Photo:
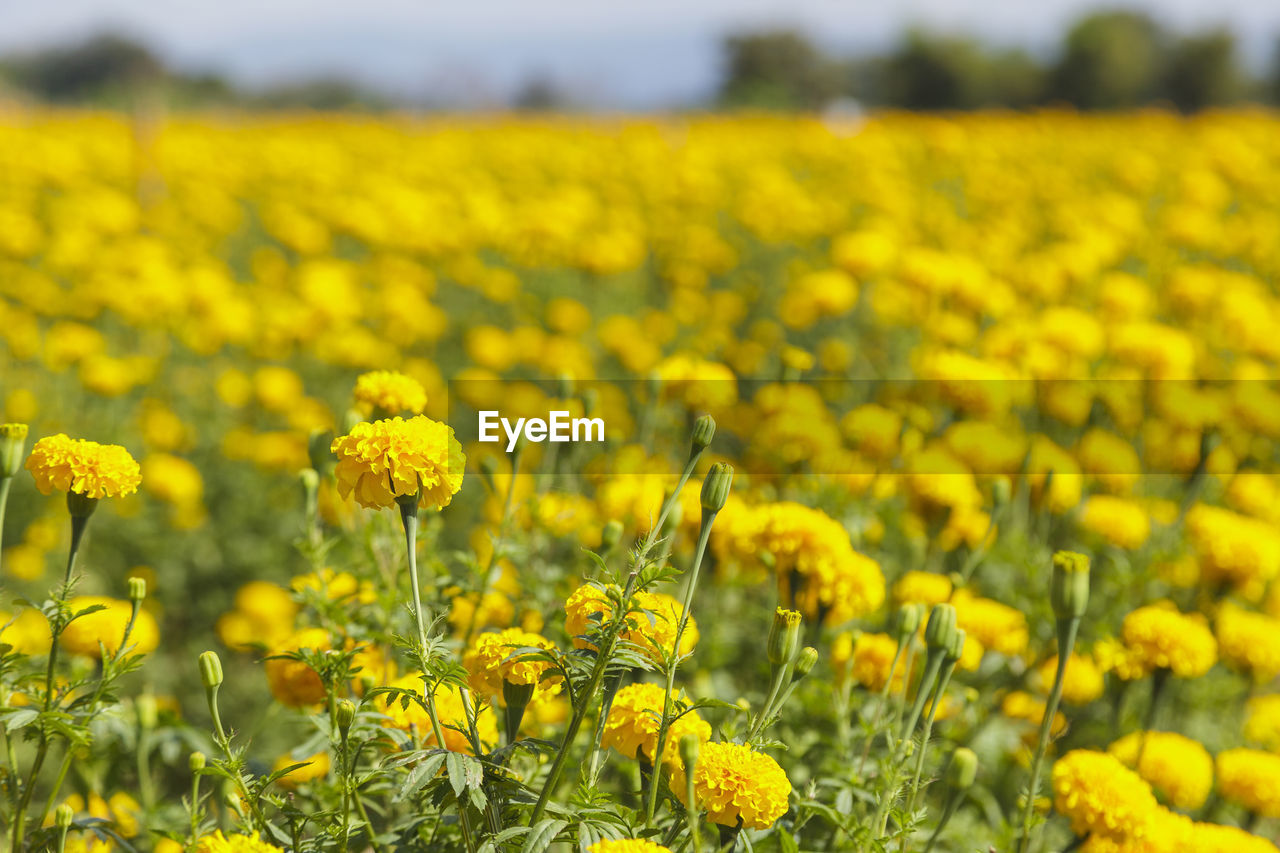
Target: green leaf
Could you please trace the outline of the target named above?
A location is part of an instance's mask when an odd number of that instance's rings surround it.
[[[426,785],[434,779],[445,760],[447,754],[442,752],[431,755],[424,759],[410,771],[401,789],[397,795],[397,800],[404,800],[414,797]]]
[[[4,722],[5,732],[12,732],[28,725],[38,717],[39,713],[37,710],[29,708],[24,708],[13,711]]]
[[[446,759],[446,764],[448,776],[456,796],[460,799],[467,785],[467,776],[465,763],[461,754],[454,752],[448,752]]]
[[[541,853],[546,850],[564,828],[568,826],[568,821],[554,818],[546,818],[532,828],[520,853]]]

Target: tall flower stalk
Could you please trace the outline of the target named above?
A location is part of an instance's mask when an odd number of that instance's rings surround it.
[[[1089,559],[1085,556],[1074,552],[1059,551],[1053,555],[1053,568],[1051,584],[1051,601],[1057,621],[1058,658],[1054,681],[1046,705],[1030,773],[1030,780],[1023,805],[1017,853],[1026,853],[1030,846],[1032,817],[1044,758],[1051,735],[1053,721],[1060,703],[1067,664],[1072,653],[1081,620],[1087,608],[1089,595]]]

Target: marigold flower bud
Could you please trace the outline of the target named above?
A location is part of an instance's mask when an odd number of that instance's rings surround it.
[[[701,504],[704,512],[717,513],[724,507],[731,488],[734,472],[733,467],[725,463],[718,462],[713,464],[705,477],[701,493]]]
[[[557,396],[561,399],[569,399],[574,393],[576,384],[573,376],[568,373],[562,373],[557,376]]]
[[[956,625],[956,611],[952,605],[944,603],[934,606],[925,629],[925,638],[927,646],[932,650],[949,650],[955,641]]]
[[[133,576],[128,579],[128,584],[129,600],[136,603],[145,600],[147,593],[147,584],[145,578]]]
[[[136,698],[134,705],[139,725],[143,729],[147,730],[155,728],[158,720],[158,710],[155,697],[149,693],[143,693]]]
[[[611,519],[604,525],[601,535],[602,550],[607,551],[611,550],[618,545],[621,540],[624,530],[623,524],[618,519]]]
[[[199,751],[195,751],[190,754],[189,759],[189,768],[193,773],[202,770],[206,766],[207,760],[205,754]]]
[[[820,655],[816,648],[810,646],[802,649],[797,656],[795,661],[794,668],[795,675],[797,679],[808,675],[816,664]]]
[[[966,637],[966,631],[957,629],[954,633],[952,642],[946,650],[946,662],[952,663],[960,660],[962,656]]]
[[[58,806],[54,812],[54,824],[57,829],[61,831],[67,830],[72,824],[74,817],[74,811],[71,805],[64,803]]]
[[[799,612],[780,608],[776,608],[768,636],[766,649],[769,662],[777,667],[792,662],[800,647],[803,619]]]
[[[996,507],[1002,507],[1010,502],[1012,495],[1012,487],[1008,478],[1001,476],[994,479],[992,483],[992,492],[993,502]]]
[[[947,781],[953,789],[960,791],[966,790],[974,784],[978,765],[977,755],[970,749],[965,747],[959,747],[952,754],[947,771]]]
[[[22,469],[25,441],[28,435],[28,425],[16,423],[0,424],[0,479],[5,479],[13,477]]]
[[[712,443],[716,430],[716,423],[712,415],[706,414],[697,418],[693,426],[692,441],[692,448],[695,453],[704,449]]]
[[[356,710],[354,703],[351,700],[345,699],[338,702],[335,708],[334,714],[334,718],[342,737],[345,739],[355,718]]]
[[[673,537],[677,532],[683,519],[683,508],[680,502],[676,501],[672,505],[668,513],[663,522],[661,533],[664,538]]]
[[[679,742],[679,756],[684,767],[686,775],[693,773],[697,763],[701,739],[695,734],[690,733],[684,735]]]
[[[895,636],[900,641],[905,641],[914,635],[919,629],[922,617],[921,607],[916,603],[908,603],[900,606],[895,616]]]
[[[313,468],[306,468],[299,471],[298,477],[303,489],[305,498],[310,502],[318,491],[320,480],[318,472]]]
[[[199,667],[202,683],[206,689],[212,689],[220,686],[224,679],[223,668],[219,657],[215,651],[205,651],[199,657]]]
[[[1058,620],[1077,619],[1083,616],[1087,608],[1089,593],[1089,575],[1090,567],[1089,558],[1082,554],[1066,551],[1057,551],[1053,556],[1053,570],[1051,584],[1051,603]]]

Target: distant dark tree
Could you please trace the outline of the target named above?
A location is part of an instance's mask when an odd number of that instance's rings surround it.
[[[889,55],[885,70],[885,96],[888,103],[902,108],[916,110],[967,109],[979,105],[983,58],[979,46],[971,40],[957,37],[940,37],[913,30],[895,52]]]
[[[1062,55],[1052,74],[1051,96],[1085,109],[1113,109],[1131,107],[1148,101],[1157,94],[1162,70],[1162,33],[1153,19],[1143,13],[1124,11],[1105,11],[1089,15],[1077,22],[1067,34]]]
[[[962,110],[996,106],[1025,107],[1041,99],[1043,89],[1043,72],[1030,56],[1019,50],[991,52],[971,38],[933,35],[911,30],[902,43],[879,68],[877,101],[902,108],[918,110]]]
[[[249,101],[254,106],[271,109],[306,109],[324,111],[359,111],[385,109],[387,104],[385,99],[349,79],[338,77],[322,77],[271,87],[256,94]]]
[[[548,112],[564,109],[568,104],[568,100],[552,80],[542,75],[535,75],[527,80],[516,93],[512,100],[513,107],[520,110],[532,112]]]
[[[802,35],[793,31],[776,31],[729,36],[724,43],[725,70],[720,91],[721,104],[732,107],[813,110],[821,109],[844,91],[846,74],[841,64],[828,57]]]
[[[134,89],[141,85],[157,81],[165,76],[164,64],[145,46],[126,37],[113,34],[101,34],[69,47],[55,48],[12,58],[7,63],[7,76],[15,85],[40,98],[52,101],[84,101]]]
[[[1001,106],[1023,108],[1038,104],[1045,97],[1046,75],[1044,68],[1024,50],[1012,49],[997,52],[987,57],[981,99],[983,106]]]
[[[1164,94],[1181,110],[1191,112],[1218,105],[1228,104],[1241,98],[1244,93],[1246,82],[1237,62],[1235,38],[1229,31],[1220,29],[1182,38],[1170,49],[1166,64]]]

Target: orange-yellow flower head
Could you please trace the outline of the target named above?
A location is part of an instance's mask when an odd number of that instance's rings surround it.
[[[236,834],[227,836],[220,830],[199,840],[196,844],[196,853],[280,853],[282,849],[259,839],[255,836]]]
[[[616,695],[603,730],[602,743],[629,757],[636,757],[640,750],[651,763],[654,759],[659,731],[659,720],[665,701],[665,691],[661,686],[652,684],[633,684],[622,688]],[[674,763],[678,762],[678,744],[685,735],[692,734],[704,743],[711,738],[711,728],[694,710],[683,714],[671,724],[664,748],[664,761]]]
[[[534,687],[533,699],[547,698],[560,692],[561,684],[559,679],[543,680],[543,675],[552,664],[548,661],[530,658],[519,650],[532,648],[554,650],[554,643],[542,636],[515,627],[498,632],[487,632],[479,635],[465,657],[464,663],[469,672],[472,687],[480,693],[500,697],[503,693],[503,682]]]
[[[34,446],[24,466],[31,472],[40,491],[48,496],[54,489],[65,492],[72,492],[93,499],[128,495],[136,492],[141,480],[140,466],[123,447],[70,438],[64,434],[41,438]]]
[[[1157,803],[1148,783],[1112,755],[1088,750],[1073,750],[1054,763],[1052,775],[1055,809],[1070,820],[1073,832],[1079,836],[1094,834],[1120,839],[1139,840],[1146,836],[1157,809]]]
[[[1280,755],[1246,748],[1237,748],[1224,751],[1217,756],[1216,765],[1219,791],[1225,799],[1240,804],[1248,810],[1264,817],[1280,817]]]
[[[1156,604],[1137,608],[1125,617],[1122,627],[1122,638],[1126,647],[1148,668],[1167,668],[1179,677],[1190,678],[1201,676],[1211,668],[1217,659],[1218,647],[1214,636],[1202,621],[1163,604]]]
[[[620,632],[620,637],[640,648],[645,655],[656,661],[671,653],[683,608],[680,602],[667,594],[639,591],[633,597],[634,611],[629,614],[626,627]],[[593,644],[585,638],[611,618],[612,604],[605,591],[590,583],[581,585],[566,601],[565,629],[577,648],[594,648]],[[689,654],[695,646],[699,635],[695,620],[691,615],[681,637],[680,654]],[[610,586],[614,594],[619,592],[616,586]]]
[[[643,839],[610,839],[600,841],[588,848],[588,853],[671,853],[670,849],[652,841]]]
[[[1205,803],[1213,784],[1214,772],[1213,758],[1200,743],[1177,733],[1151,731],[1128,734],[1111,744],[1107,751],[1121,760],[1126,766],[1136,769],[1141,777],[1153,786],[1171,806],[1185,810],[1196,810]],[[1140,753],[1142,761],[1135,767]]]
[[[424,508],[436,508],[448,505],[461,486],[465,464],[465,457],[451,427],[419,415],[406,421],[400,417],[358,424],[348,435],[336,438],[331,447],[338,459],[335,469],[339,492],[344,498],[352,494],[361,505],[368,508],[392,507],[398,497],[420,494],[419,505]]]
[[[72,612],[77,613],[93,607],[103,608],[76,619],[66,626],[60,638],[62,647],[73,653],[99,658],[103,646],[109,655],[114,653],[120,645],[132,612],[132,602],[101,596],[78,596],[68,601]],[[155,618],[145,610],[140,610],[131,631],[128,644],[134,654],[147,653],[155,650],[159,641],[159,630]]]
[[[734,828],[741,821],[742,827],[750,829],[767,829],[787,811],[791,785],[784,770],[770,757],[743,744],[710,742],[702,745],[694,772],[694,791],[698,806],[705,809],[707,821]],[[671,788],[687,807],[687,782],[682,764],[674,763],[672,767]]]
[[[427,395],[422,385],[415,379],[395,371],[374,371],[358,376],[354,392],[354,397],[358,408],[366,415],[372,414],[395,415],[406,412],[416,415],[421,414],[427,402]]]

